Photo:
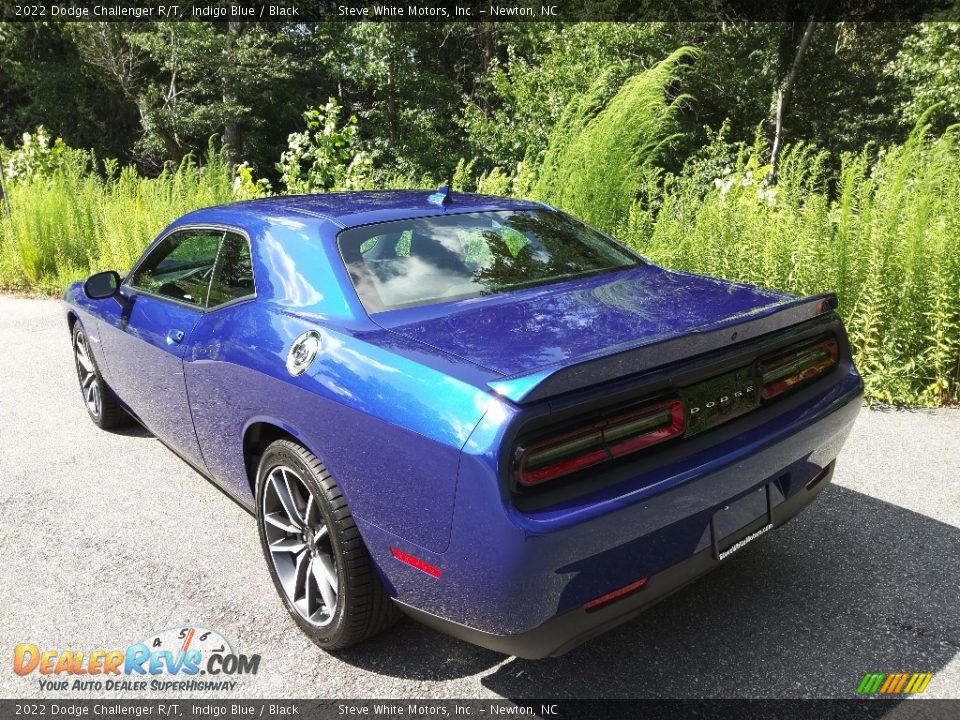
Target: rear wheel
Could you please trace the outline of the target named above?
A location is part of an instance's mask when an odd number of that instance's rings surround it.
[[[102,429],[109,429],[123,425],[129,421],[129,417],[120,405],[113,393],[103,380],[92,354],[89,341],[80,323],[76,322],[73,329],[73,346],[75,363],[81,391],[86,409],[94,423]]]
[[[333,650],[349,647],[389,627],[399,616],[378,576],[339,488],[319,460],[303,447],[289,440],[280,440],[271,444],[263,454],[258,471],[257,513],[261,544],[273,582],[289,613],[305,633],[324,649]]]

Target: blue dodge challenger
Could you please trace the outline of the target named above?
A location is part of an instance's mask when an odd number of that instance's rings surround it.
[[[317,645],[332,650],[348,647],[388,627],[403,612],[443,632],[501,652],[529,658],[557,655],[643,611],[808,506],[830,481],[835,459],[861,406],[862,386],[832,294],[800,298],[761,288],[664,269],[554,208],[534,202],[441,191],[363,192],[263,199],[195,211],[170,224],[125,276],[105,271],[67,288],[64,297],[80,388],[90,418],[104,430],[133,419],[256,516],[266,565],[286,609]]]

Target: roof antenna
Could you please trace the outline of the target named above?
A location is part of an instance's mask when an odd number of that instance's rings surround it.
[[[437,192],[433,193],[428,197],[428,201],[441,206],[446,205],[452,202],[451,193],[451,187],[449,183],[438,188]]]

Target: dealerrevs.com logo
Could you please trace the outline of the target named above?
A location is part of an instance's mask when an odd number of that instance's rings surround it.
[[[241,654],[234,651],[230,642],[220,632],[196,626],[177,626],[155,633],[122,649],[64,650],[44,649],[33,643],[19,643],[14,650],[13,669],[20,676],[36,676],[40,691],[185,691],[234,691],[241,677],[258,673],[261,658],[259,654]]]

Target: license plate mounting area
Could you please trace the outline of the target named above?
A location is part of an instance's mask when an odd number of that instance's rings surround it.
[[[723,507],[711,517],[710,525],[714,558],[719,561],[728,557],[773,528],[773,483],[768,483]]]

